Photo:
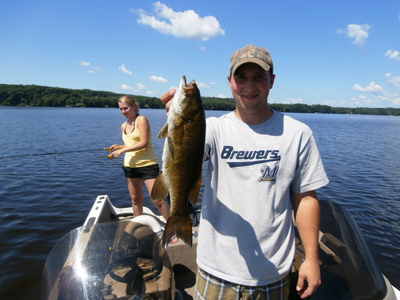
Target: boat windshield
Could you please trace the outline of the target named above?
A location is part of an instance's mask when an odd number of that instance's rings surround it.
[[[121,221],[96,224],[90,228],[79,227],[66,235],[58,242],[51,252],[46,262],[42,277],[42,299],[56,299],[60,300],[69,299],[89,299],[93,300],[100,299],[149,299],[171,299],[173,274],[165,249],[161,247],[160,237],[150,227],[131,221]]]

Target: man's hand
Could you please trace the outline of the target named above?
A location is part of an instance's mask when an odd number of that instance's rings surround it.
[[[160,98],[161,102],[164,104],[165,104],[166,111],[166,115],[168,116],[168,112],[171,104],[171,101],[177,89],[173,88],[163,94]]]
[[[320,273],[320,269],[318,261],[307,261],[307,258],[301,265],[299,269],[299,273],[298,278],[296,289],[301,298],[302,299],[306,298],[312,295],[321,284]]]

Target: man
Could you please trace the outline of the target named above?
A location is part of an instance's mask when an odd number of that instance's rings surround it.
[[[308,297],[320,286],[320,272],[318,255],[319,206],[315,190],[327,184],[328,182],[311,130],[304,124],[268,108],[268,94],[274,83],[273,62],[267,49],[248,45],[232,54],[230,62],[230,72],[228,80],[237,109],[221,117],[207,119],[205,158],[208,162],[208,170],[203,199],[198,241],[197,258],[199,269],[196,287],[197,299],[287,299],[289,292],[289,277],[295,249],[292,221],[292,210],[304,246],[306,257],[300,268],[297,290],[302,299]],[[168,108],[174,91],[170,91],[161,96],[161,100]]]

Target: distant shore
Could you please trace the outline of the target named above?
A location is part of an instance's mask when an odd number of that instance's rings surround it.
[[[0,84],[0,106],[21,106],[44,107],[118,107],[117,101],[121,94],[104,91],[97,91],[86,89],[71,89],[33,85],[22,85]],[[283,104],[269,103],[270,108],[274,109],[281,112],[306,113],[345,114],[380,115],[396,116],[400,116],[400,108],[367,108],[359,107],[355,108],[345,107],[333,107],[325,105],[289,104]],[[235,103],[233,98],[202,97],[204,106],[206,110],[216,110],[231,111],[235,109]],[[159,109],[164,107],[158,97],[150,97],[138,95],[133,95],[138,102],[140,107]]]

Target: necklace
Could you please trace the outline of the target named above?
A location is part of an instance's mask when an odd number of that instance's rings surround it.
[[[135,124],[136,118],[131,122],[133,123],[129,124],[129,119],[126,123],[125,128],[125,134],[127,134],[126,129],[126,128],[128,124],[133,127],[132,128],[132,129],[130,133],[132,133],[135,129]]]

